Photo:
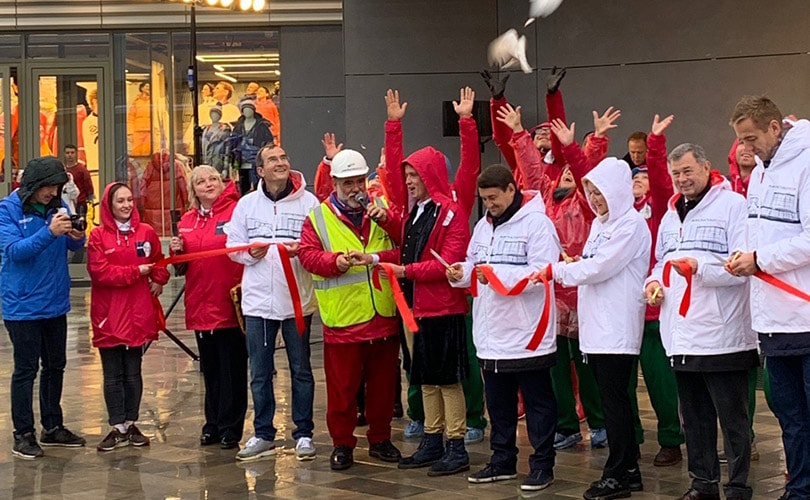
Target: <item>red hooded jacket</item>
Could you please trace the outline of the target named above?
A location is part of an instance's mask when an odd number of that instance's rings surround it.
[[[233,304],[230,297],[230,290],[241,281],[243,265],[235,262],[225,255],[188,262],[185,275],[186,285],[184,301],[186,316],[186,328],[193,330],[211,330],[238,327],[238,322]],[[191,209],[183,215],[178,225],[179,234],[182,238],[184,253],[190,253],[225,248],[227,238],[227,226],[239,198],[239,194],[233,182],[228,180],[224,190],[214,202],[211,211],[203,216],[198,209]]]
[[[729,173],[729,178],[733,191],[747,197],[747,191],[750,179],[750,175],[745,178],[742,177],[740,169],[736,159],[736,152],[739,142],[736,138],[732,145],[728,155]]]
[[[160,240],[152,227],[141,222],[137,210],[133,209],[130,221],[131,228],[128,233],[121,233],[112,214],[109,195],[111,188],[120,183],[114,183],[107,186],[100,202],[101,226],[94,228],[90,235],[87,252],[88,260],[88,270],[91,280],[91,322],[93,330],[93,345],[98,348],[107,348],[122,345],[136,347],[158,338],[158,318],[150,291],[150,280],[163,285],[169,281],[169,273],[165,267],[154,267],[148,276],[140,276],[139,265],[153,263],[163,258]]]
[[[406,265],[406,278],[414,282],[414,301],[413,308],[415,317],[434,317],[452,314],[466,314],[468,310],[465,290],[451,287],[447,280],[445,266],[431,254],[431,249],[439,253],[445,261],[452,263],[464,261],[470,238],[468,219],[469,215],[460,205],[452,200],[445,159],[442,153],[431,147],[425,147],[413,153],[395,169],[391,169],[391,175],[399,177],[404,186],[404,165],[410,165],[417,171],[432,201],[437,205],[438,217],[418,262]],[[389,212],[389,220],[381,226],[391,235],[400,235],[400,244],[404,237],[408,211],[407,204]]]

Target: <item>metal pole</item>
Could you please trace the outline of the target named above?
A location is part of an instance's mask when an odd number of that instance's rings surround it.
[[[202,164],[202,143],[201,139],[202,133],[202,129],[199,124],[198,87],[197,39],[196,14],[196,0],[191,2],[190,34],[191,42],[190,52],[191,56],[189,82],[189,87],[192,94],[193,119],[194,153],[194,166]]]

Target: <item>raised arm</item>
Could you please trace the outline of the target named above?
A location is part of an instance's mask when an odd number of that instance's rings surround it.
[[[609,141],[607,133],[610,129],[618,127],[615,123],[621,115],[621,110],[616,110],[611,106],[600,116],[596,110],[592,111],[594,124],[594,132],[584,146],[584,152],[588,160],[589,169],[593,168],[607,156]]]
[[[654,118],[650,133],[647,139],[647,165],[649,181],[649,187],[651,198],[651,216],[654,221],[660,221],[666,213],[669,200],[673,194],[673,186],[667,165],[667,151],[665,131],[674,120],[674,115],[670,115],[662,120],[657,113]]]
[[[584,192],[581,181],[590,169],[587,158],[582,150],[574,140],[575,134],[575,122],[568,127],[559,119],[551,121],[552,136],[557,138],[563,147],[563,161],[568,165],[573,176],[578,189]]]
[[[481,158],[478,139],[478,129],[472,113],[475,99],[475,93],[469,86],[460,90],[460,98],[458,102],[453,101],[454,108],[459,118],[460,144],[460,163],[452,187],[456,194],[458,204],[468,218],[475,204],[477,188],[477,178],[480,172],[481,164]]]
[[[493,133],[493,140],[499,149],[505,161],[514,172],[518,168],[516,162],[515,153],[512,148],[510,142],[512,135],[511,129],[503,123],[496,119],[497,114],[497,110],[507,103],[504,97],[505,87],[510,75],[506,74],[502,80],[492,76],[486,69],[480,73],[491,93],[490,108],[490,114]]]
[[[333,189],[333,184],[331,178],[331,161],[334,156],[343,149],[343,143],[336,144],[335,133],[325,133],[322,142],[324,148],[325,154],[317,169],[314,182],[315,194],[319,202],[322,202],[328,198]]]
[[[390,190],[389,195],[391,203],[397,206],[404,207],[407,211],[408,198],[403,176],[402,163],[404,159],[403,140],[401,121],[405,114],[407,107],[407,103],[400,103],[399,91],[388,89],[385,98],[387,110],[387,120],[385,126],[385,152],[386,178]]]
[[[546,81],[547,87],[546,104],[549,122],[560,119],[563,123],[567,123],[562,93],[559,90],[559,86],[567,71],[564,67],[558,71],[555,66]],[[552,167],[546,174],[555,179],[559,177],[565,165],[563,157],[562,145],[553,133],[551,139],[551,149],[554,160]]]
[[[513,131],[511,144],[516,156],[517,169],[523,181],[523,187],[545,193],[550,190],[552,181],[546,174],[546,166],[539,152],[535,146],[529,134],[522,128],[521,107],[513,108],[508,103],[497,110],[497,119],[509,127]]]

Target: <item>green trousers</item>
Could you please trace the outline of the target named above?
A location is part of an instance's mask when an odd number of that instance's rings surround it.
[[[580,399],[584,409],[590,429],[605,428],[604,413],[597,384],[591,368],[583,362],[578,340],[558,335],[556,339],[557,343],[557,363],[551,370],[552,385],[557,402],[558,412],[557,431],[569,435],[580,431],[579,418],[576,411],[576,405],[571,368],[571,360],[575,363]]]
[[[467,346],[469,367],[468,371],[469,375],[462,383],[465,397],[467,428],[486,429],[487,423],[484,413],[484,386],[480,368],[478,363],[472,335],[472,316],[469,312],[465,318],[467,329]],[[411,420],[424,422],[424,410],[420,385],[409,384],[407,396],[408,409],[407,414]]]
[[[639,415],[637,394],[638,376],[638,365],[640,365],[651,404],[658,420],[657,433],[659,447],[677,447],[684,443],[684,438],[681,428],[678,410],[678,397],[675,376],[671,369],[669,359],[666,354],[661,340],[658,320],[645,322],[641,351],[631,377],[629,390],[635,421],[636,440],[638,444],[644,443],[644,435]]]

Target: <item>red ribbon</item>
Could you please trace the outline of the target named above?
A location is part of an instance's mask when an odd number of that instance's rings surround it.
[[[303,335],[306,329],[301,300],[296,278],[292,267],[291,260],[288,249],[284,244],[280,243],[271,244],[264,242],[255,242],[250,244],[240,246],[223,248],[177,255],[159,260],[154,264],[157,266],[164,266],[224,255],[241,251],[245,251],[256,248],[276,246],[279,254],[285,278],[290,294],[293,305],[296,325],[299,335]]]
[[[800,290],[772,275],[761,271],[755,271],[754,276],[771,285],[796,297],[804,300],[810,302],[810,295]]]
[[[539,323],[535,330],[529,343],[526,347],[527,350],[535,350],[540,346],[548,328],[551,306],[551,287],[547,275],[547,270],[537,272],[519,281],[510,289],[506,287],[503,283],[497,276],[491,266],[487,265],[479,265],[474,268],[473,272],[480,270],[488,281],[493,290],[500,295],[505,296],[517,296],[524,292],[531,280],[538,279],[542,281],[545,291],[544,304]],[[478,279],[473,275],[471,283],[471,293],[474,298],[478,296]]]
[[[152,302],[153,308],[157,317],[156,319],[157,323],[157,331],[160,332],[166,330],[166,321],[162,306],[157,296],[152,295]]]
[[[663,285],[668,288],[671,281],[670,277],[673,266],[677,266],[683,275],[686,281],[686,289],[682,298],[679,310],[679,314],[683,317],[686,316],[690,307],[691,299],[692,276],[693,272],[691,265],[684,261],[667,261],[664,266],[663,273]]]
[[[374,287],[381,292],[382,288],[380,271],[381,267],[386,272],[386,278],[390,283],[396,306],[402,317],[405,324],[409,331],[413,333],[418,332],[419,328],[412,311],[409,307],[397,279],[391,264],[381,262],[372,270],[372,279]]]

